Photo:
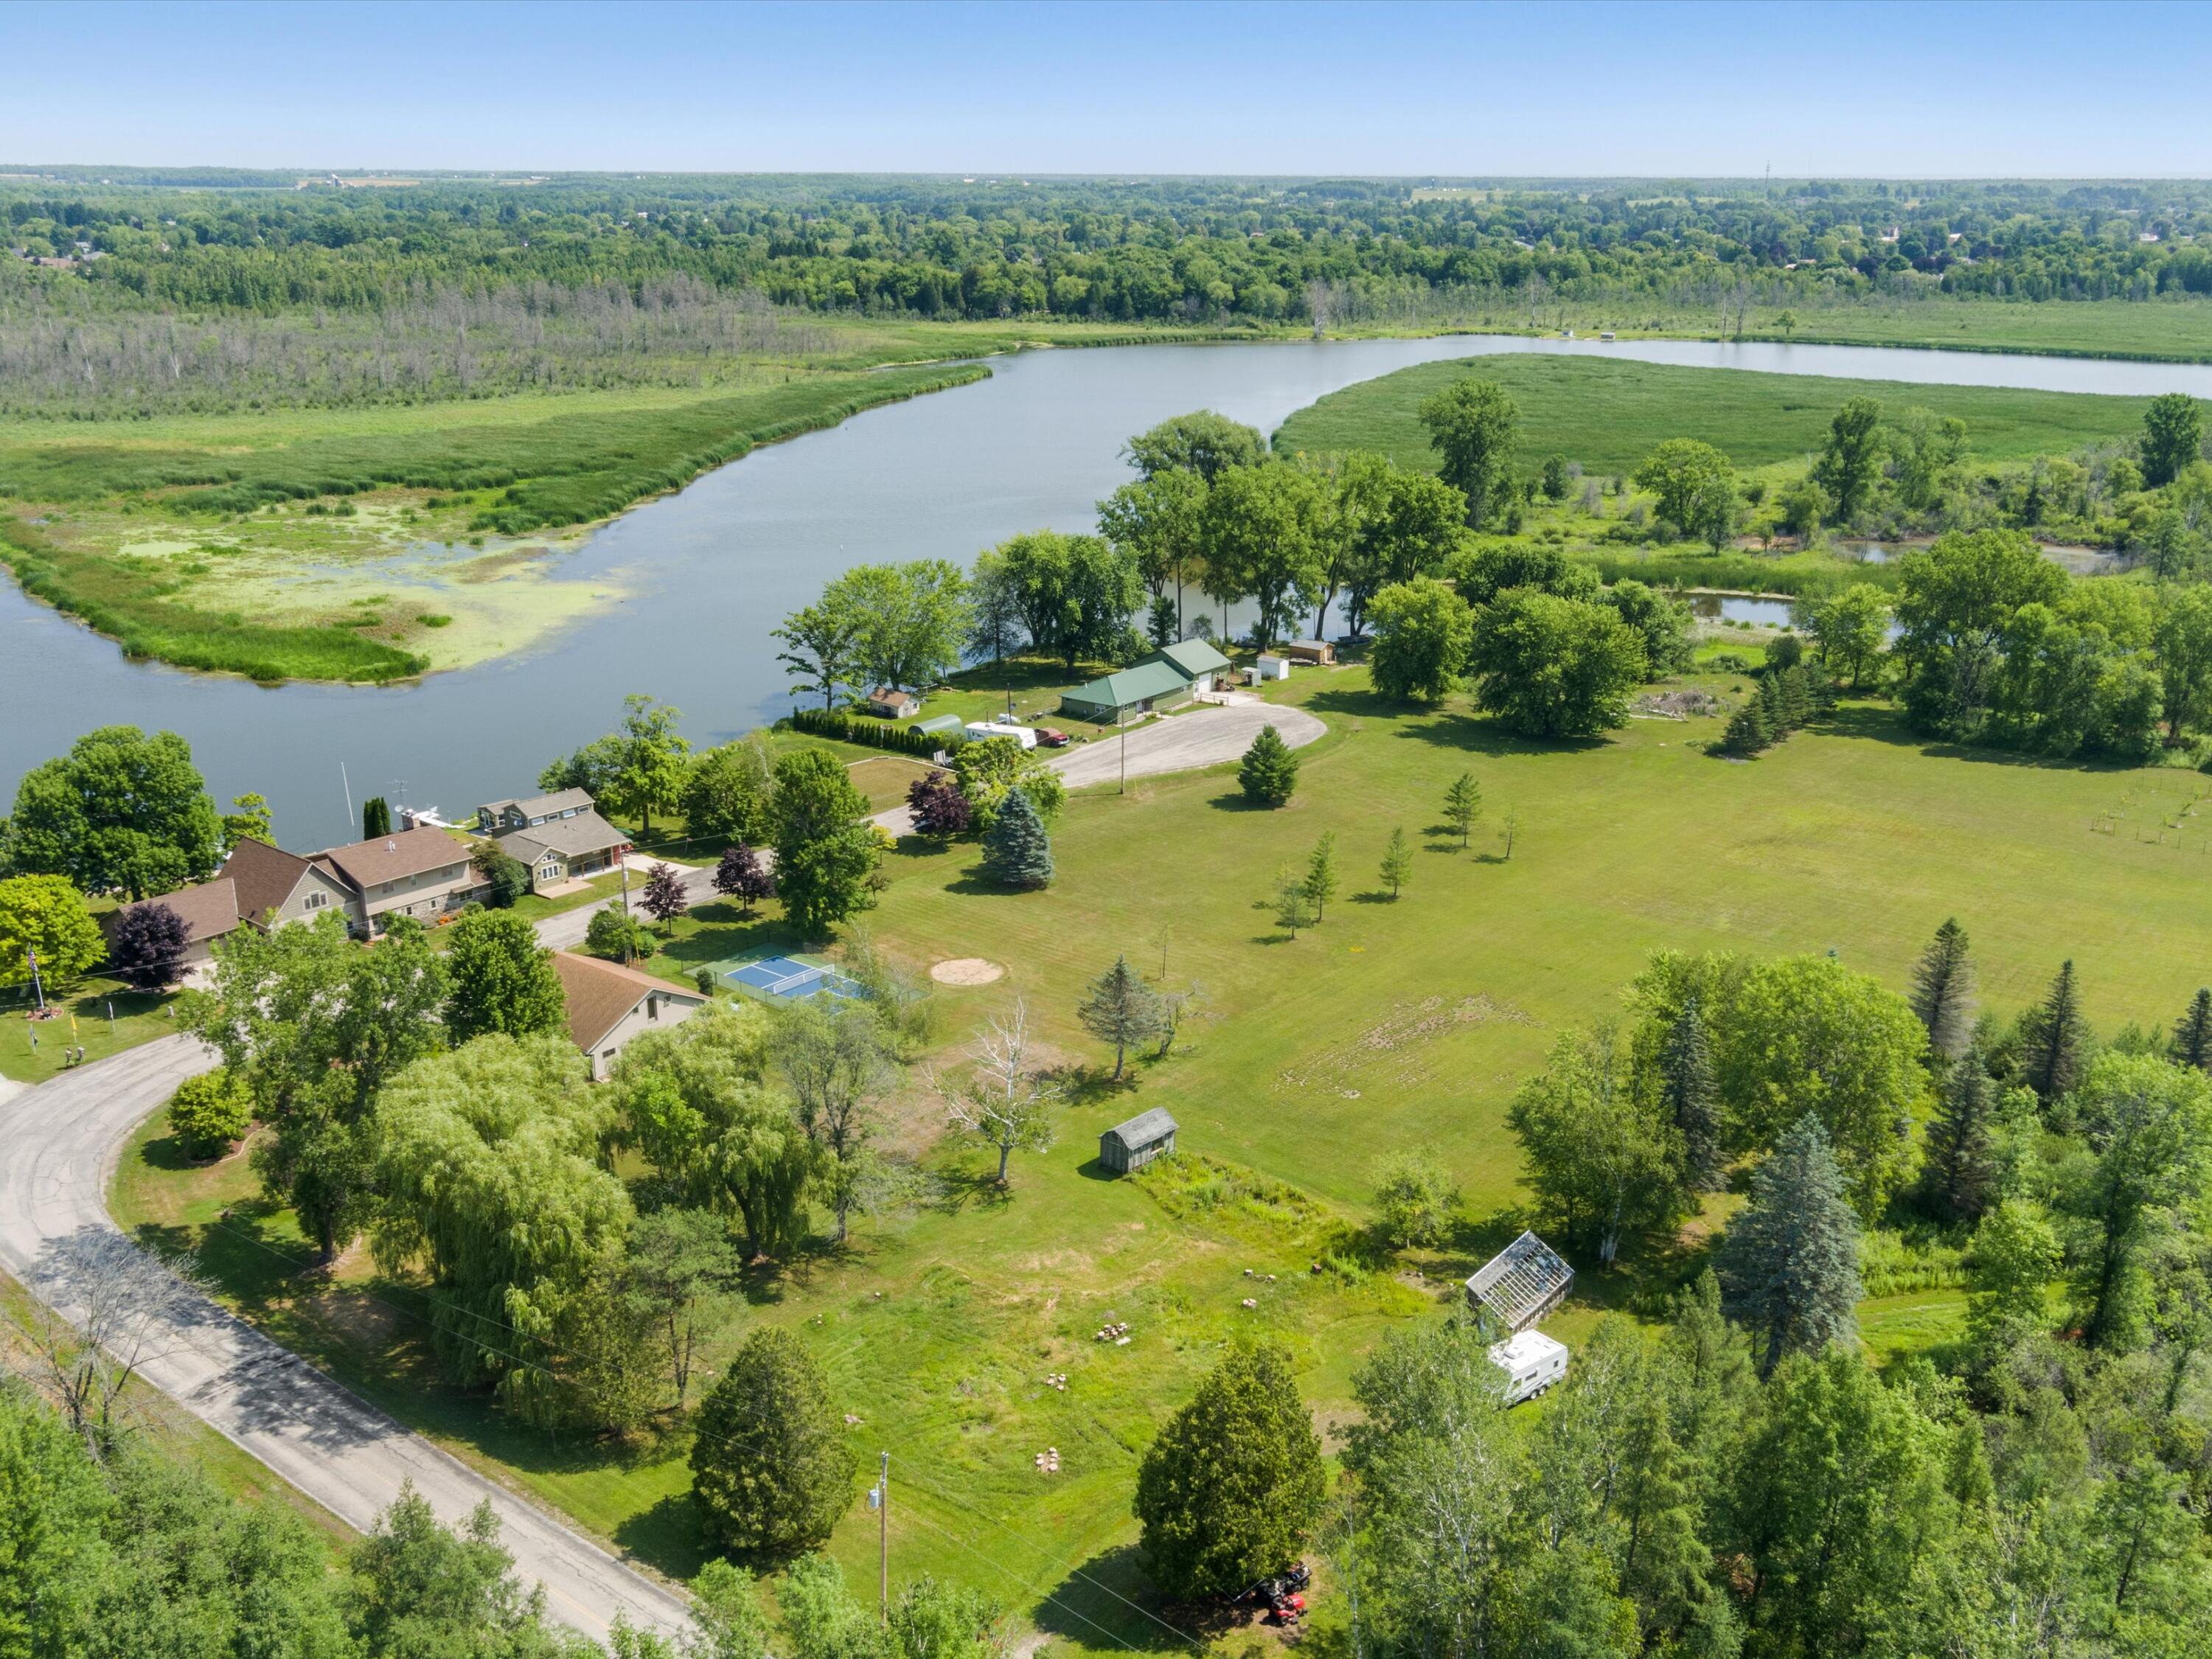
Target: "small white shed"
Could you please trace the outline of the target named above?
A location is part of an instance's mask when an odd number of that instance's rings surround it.
[[[1270,653],[1260,655],[1254,672],[1257,681],[1285,680],[1290,677],[1291,660],[1285,657]]]

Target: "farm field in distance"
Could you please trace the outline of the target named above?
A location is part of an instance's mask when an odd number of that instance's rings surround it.
[[[1838,406],[1853,396],[1875,398],[1890,416],[1915,405],[1966,422],[1968,451],[1985,460],[2022,460],[2132,435],[2140,429],[2146,398],[2021,390],[1850,380],[1645,363],[1630,360],[1509,354],[1421,364],[1343,389],[1293,414],[1276,433],[1277,448],[1323,453],[1358,448],[1380,451],[1401,465],[1434,471],[1438,461],[1417,412],[1423,403],[1456,380],[1472,376],[1502,385],[1520,407],[1520,455],[1525,468],[1557,452],[1595,474],[1631,472],[1662,441],[1686,437],[1711,443],[1747,471],[1797,460],[1819,448]]]
[[[1289,1342],[1324,1431],[1345,1420],[1352,1373],[1382,1334],[1449,1301],[1460,1279],[1523,1221],[1506,1103],[1562,1030],[1613,1012],[1620,988],[1654,949],[1828,951],[1897,987],[1939,922],[1955,915],[1972,933],[1984,1005],[2005,1016],[2039,995],[2062,958],[2073,957],[2094,1025],[2166,1025],[2208,972],[2198,945],[2212,922],[2204,779],[2189,771],[2115,771],[1932,747],[1906,733],[1888,708],[1856,702],[1749,764],[1706,755],[1717,721],[1638,720],[1607,742],[1546,749],[1506,737],[1458,700],[1427,712],[1384,702],[1358,667],[1300,672],[1279,695],[1323,717],[1289,808],[1249,810],[1225,769],[1074,795],[1054,835],[1060,880],[1042,893],[998,893],[974,880],[975,847],[902,843],[867,926],[880,945],[913,967],[981,955],[1008,969],[994,986],[937,988],[933,1062],[951,1066],[982,1020],[1023,1000],[1071,1089],[1053,1150],[1014,1159],[1011,1196],[990,1190],[990,1156],[948,1140],[926,1158],[936,1194],[860,1224],[848,1253],[805,1257],[754,1288],[753,1319],[808,1328],[864,1455],[892,1452],[894,1577],[928,1571],[994,1590],[1060,1644],[1102,1653],[1165,1637],[1090,1581],[1136,1593],[1129,1494],[1142,1445],[1235,1330],[1259,1327]],[[210,1171],[164,1171],[158,1119],[118,1172],[118,1216],[185,1244],[264,1325],[411,1424],[511,1479],[665,1571],[690,1574],[701,1562],[682,1440],[627,1452],[529,1432],[434,1380],[411,1285],[382,1284],[360,1258],[329,1291],[303,1292],[289,1267],[305,1250],[288,1217],[253,1200],[239,1159]],[[1450,1247],[1375,1272],[1349,1235],[1364,1222],[1376,1154],[1434,1146],[1461,1183],[1471,1221]],[[1112,1087],[1073,1012],[1082,987],[1119,952],[1170,988],[1204,990],[1171,1054]],[[1188,1159],[1139,1181],[1104,1181],[1091,1161],[1100,1129],[1151,1105],[1176,1114]],[[1885,1358],[1953,1340],[1964,1319],[1960,1292],[1933,1290],[1869,1304],[1863,1336]],[[1343,888],[1318,927],[1284,939],[1266,902],[1274,869],[1299,865],[1323,831],[1336,834]],[[776,939],[775,925],[704,905],[652,966],[681,983],[693,963]],[[1550,1328],[1572,1342],[1663,1265],[1632,1260],[1613,1273],[1584,1267],[1573,1301]],[[1482,784],[1486,811],[1468,851],[1435,829],[1444,786],[1466,769]],[[942,1121],[919,1066],[893,1109],[892,1145],[923,1146]],[[1395,823],[1418,849],[1404,899],[1381,899],[1373,871]],[[874,1519],[855,1506],[833,1544],[858,1583],[873,1571]],[[1128,1346],[1094,1340],[1109,1319],[1131,1322]],[[1065,1473],[1041,1474],[1033,1458],[1057,1446]]]

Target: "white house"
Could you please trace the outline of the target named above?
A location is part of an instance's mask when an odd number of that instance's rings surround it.
[[[624,1045],[642,1032],[683,1022],[705,1005],[705,996],[630,968],[583,955],[555,951],[552,962],[563,986],[567,1014],[572,1039],[588,1059],[593,1080],[603,1080]]]

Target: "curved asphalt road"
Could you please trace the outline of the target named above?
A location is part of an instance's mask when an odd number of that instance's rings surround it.
[[[549,1613],[599,1640],[620,1612],[636,1627],[674,1633],[690,1626],[683,1597],[398,1424],[210,1301],[197,1301],[158,1335],[140,1374],[350,1526],[365,1532],[408,1480],[447,1523],[456,1523],[489,1498],[520,1579],[544,1585]],[[73,1234],[114,1231],[105,1194],[126,1140],[185,1078],[211,1067],[213,1054],[180,1034],[157,1040],[0,1099],[0,1265],[65,1318],[81,1314],[59,1249]],[[556,947],[581,939],[589,906],[541,922],[540,936]],[[687,885],[710,894],[709,872],[684,871]]]
[[[1121,744],[1127,744],[1127,775],[1134,777],[1198,769],[1240,758],[1263,726],[1274,726],[1288,747],[1297,748],[1322,736],[1327,728],[1319,718],[1297,707],[1271,705],[1256,701],[1202,708],[1149,723],[1123,737],[1107,736],[1055,757],[1051,763],[1072,788],[1117,781],[1122,775]]]

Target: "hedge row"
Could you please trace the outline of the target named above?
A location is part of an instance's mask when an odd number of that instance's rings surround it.
[[[807,709],[796,711],[789,721],[795,730],[820,737],[928,757],[940,749],[951,749],[965,739],[958,732],[919,733],[908,730],[905,724],[871,716],[856,716],[836,711]]]

